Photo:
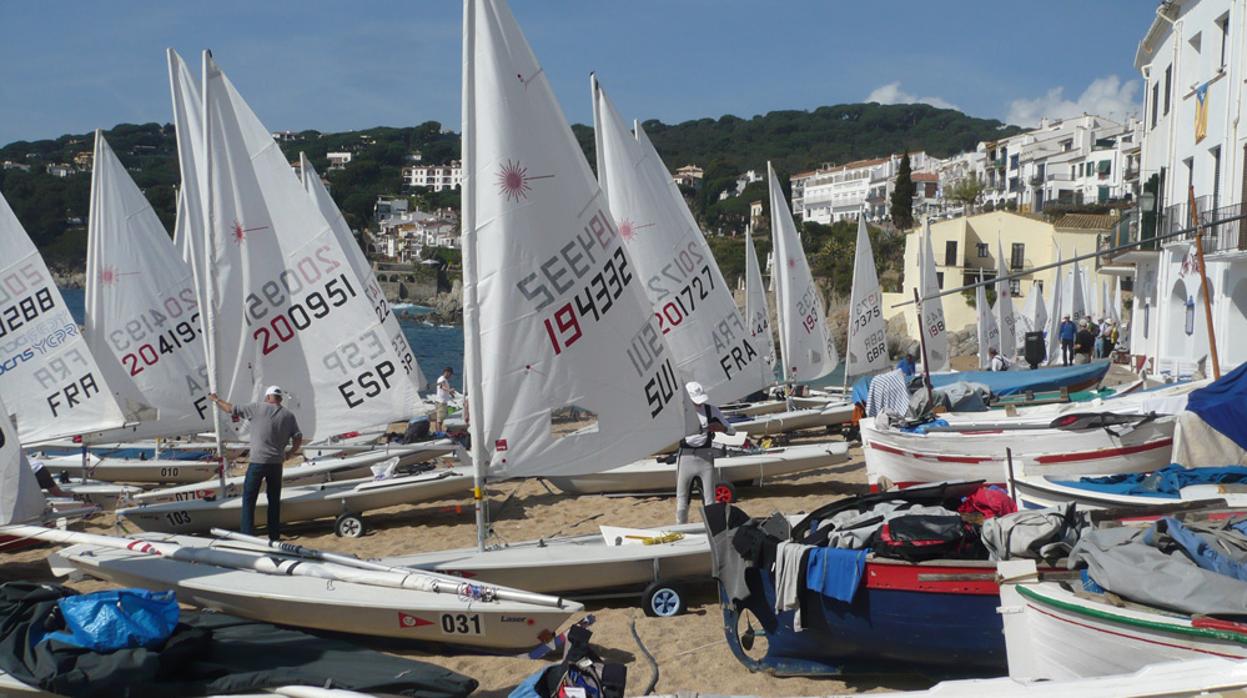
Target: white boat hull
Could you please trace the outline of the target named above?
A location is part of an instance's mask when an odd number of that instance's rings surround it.
[[[735,430],[753,436],[771,435],[803,430],[835,426],[850,421],[854,407],[849,403],[834,403],[821,408],[807,409],[760,414],[749,420],[731,424]]]
[[[512,601],[462,601],[455,595],[321,579],[312,577],[270,575],[251,571],[187,562],[129,551],[90,545],[75,545],[55,553],[54,567],[69,565],[88,575],[125,586],[175,591],[179,602],[243,617],[287,626],[430,643],[442,643],[490,649],[532,648],[543,631],[555,631],[582,606],[569,600],[562,609]],[[195,545],[194,541],[179,537],[178,544]],[[198,539],[204,546],[213,541]]]
[[[1036,584],[1002,585],[1002,603],[1011,677],[1027,680],[1064,680],[1129,673],[1159,662],[1199,659],[1214,656],[1247,661],[1247,626],[1237,624],[1239,630],[1194,620],[1187,616],[1162,612],[1134,605],[1119,607],[1095,599],[1077,595],[1054,582],[1041,582]]]
[[[40,459],[54,476],[64,473],[75,478],[87,478],[109,482],[162,483],[191,483],[198,482],[217,476],[217,463],[213,461],[157,460],[139,460],[116,458],[103,458],[91,466],[84,467],[81,456],[65,456],[61,457],[48,457]]]
[[[1127,507],[1160,507],[1169,505],[1224,501],[1226,508],[1236,509],[1247,508],[1247,491],[1223,485],[1198,485],[1182,488],[1179,497],[1174,498],[1116,494],[1094,491],[1063,484],[1054,480],[1077,480],[1077,477],[1067,478],[1055,478],[1051,476],[1028,475],[1014,479],[1012,485],[1019,508],[1038,509],[1063,505],[1072,501],[1082,510]]]
[[[1169,464],[1174,424],[1173,418],[1162,418],[1144,424],[1119,436],[1103,428],[1080,430],[1040,429],[1016,431],[962,432],[937,432],[924,435],[877,427],[872,419],[862,419],[861,430],[869,483],[874,488],[884,482],[899,486],[955,480],[985,480],[995,483],[1007,482],[1007,449],[1011,449],[1015,466],[1020,463],[1029,474],[1071,476],[1089,473],[1122,473],[1154,470]]]
[[[73,496],[76,500],[94,505],[105,511],[112,511],[124,504],[128,504],[131,498],[142,491],[139,487],[114,483],[87,480],[58,484],[62,490]]]
[[[847,461],[848,443],[836,442],[768,449],[758,453],[720,457],[715,460],[716,471],[720,480],[734,483],[760,481],[766,478],[813,470]],[[650,458],[599,473],[576,476],[547,478],[562,491],[571,494],[592,494],[650,492],[674,492],[677,481],[676,466]]]
[[[694,524],[661,529],[681,533],[685,536],[679,541],[649,545],[608,545],[601,534],[512,544],[504,548],[479,552],[475,548],[423,553],[385,559],[385,564],[442,572],[477,581],[519,588],[546,594],[593,593],[642,588],[654,580],[709,579],[711,568],[709,544],[702,524]]]
[[[464,496],[471,490],[473,478],[469,469],[452,468],[378,481],[370,479],[283,488],[281,500],[281,522],[288,523],[334,517],[344,513],[361,514],[369,511],[402,504]],[[132,522],[144,530],[187,534],[205,532],[214,527],[237,530],[240,524],[242,504],[241,497],[223,499],[186,501],[137,506],[118,510],[117,516]],[[267,513],[267,496],[262,492],[257,501],[255,519],[257,524],[265,522]]]

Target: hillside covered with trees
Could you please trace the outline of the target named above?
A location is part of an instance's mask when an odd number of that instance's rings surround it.
[[[747,169],[763,171],[769,158],[787,186],[787,175],[828,163],[840,163],[908,150],[923,150],[940,158],[975,147],[976,143],[1018,132],[996,120],[972,118],[959,112],[925,105],[882,105],[871,103],[821,107],[812,111],[776,111],[746,119],[730,115],[669,125],[651,120],[642,124],[670,169],[693,162],[706,170],[702,187],[684,191],[694,213],[706,231],[739,230],[747,219],[750,200],[766,200],[766,182],[751,183],[740,197],[718,198]],[[302,132],[278,143],[290,161],[296,161],[301,150],[329,180],[333,196],[354,228],[370,224],[374,200],[380,194],[408,194],[423,208],[458,206],[458,192],[404,191],[400,171],[417,150],[425,163],[441,164],[459,158],[459,136],[433,121],[413,127],[384,127],[341,133]],[[61,178],[47,172],[48,165],[70,164],[93,149],[92,134],[77,134],[51,140],[15,142],[0,148],[0,171],[0,188],[50,264],[67,270],[83,264],[91,173],[81,168]],[[171,232],[173,225],[178,174],[174,128],[154,123],[141,125],[121,124],[104,133]],[[815,259],[830,240],[839,247],[841,235],[825,226],[805,230],[815,273],[832,272]],[[577,124],[573,129],[592,164],[594,160],[592,128]],[[354,159],[343,169],[328,171],[327,152],[350,151]],[[725,263],[724,275],[733,280],[732,263]],[[851,230],[846,243],[852,248]]]

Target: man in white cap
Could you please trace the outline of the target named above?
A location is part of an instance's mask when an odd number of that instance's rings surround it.
[[[275,385],[267,387],[264,402],[235,405],[221,399],[213,392],[208,398],[226,414],[250,420],[250,460],[244,483],[242,515],[240,525],[241,533],[254,535],[254,516],[262,479],[266,485],[267,505],[267,532],[269,539],[275,541],[280,539],[280,499],[282,487],[282,469],[284,460],[297,454],[302,444],[301,430],[293,413],[283,406],[283,390]],[[286,443],[292,443],[289,452],[285,451]]]
[[[700,382],[690,381],[685,386],[689,397],[696,407],[700,428],[696,434],[688,435],[681,441],[677,458],[677,490],[676,517],[679,524],[687,524],[691,481],[695,477],[700,480],[703,502],[707,505],[714,503],[715,478],[714,473],[714,460],[717,450],[713,443],[713,433],[734,434],[734,430],[717,407],[709,404],[709,398]]]

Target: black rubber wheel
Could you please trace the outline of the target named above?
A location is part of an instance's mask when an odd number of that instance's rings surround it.
[[[686,609],[686,592],[682,585],[661,580],[657,580],[649,585],[643,593],[643,609],[645,614],[650,617],[673,617],[684,613]]]
[[[348,538],[358,538],[362,536],[366,533],[367,529],[364,519],[361,515],[349,513],[345,513],[338,516],[335,521],[334,530],[336,536]]]
[[[735,484],[728,482],[721,482],[716,484],[713,493],[713,499],[716,503],[727,504],[732,503],[737,501]]]

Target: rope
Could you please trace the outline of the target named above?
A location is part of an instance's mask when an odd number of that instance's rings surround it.
[[[630,627],[631,633],[638,647],[650,666],[651,668],[651,679],[640,695],[651,695],[653,692],[660,677],[660,670],[657,661],[647,648],[639,635],[636,626],[635,618],[630,620]]]

